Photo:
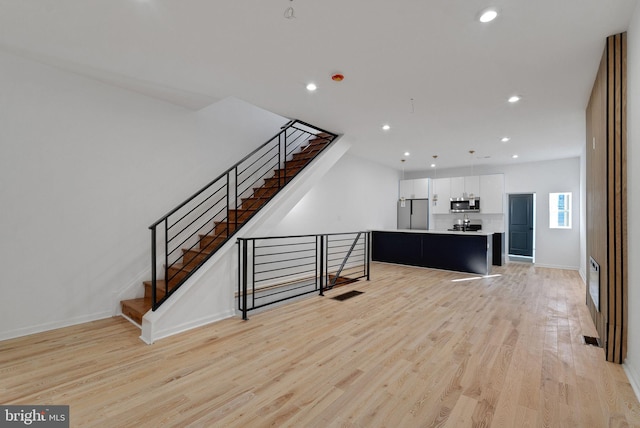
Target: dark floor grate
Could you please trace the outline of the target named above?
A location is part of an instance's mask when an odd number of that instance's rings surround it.
[[[331,298],[335,300],[343,301],[361,294],[363,294],[363,292],[362,292],[354,290],[347,292]]]
[[[594,346],[599,347],[600,347],[599,341],[598,338],[589,336],[584,336],[583,335],[585,344]]]

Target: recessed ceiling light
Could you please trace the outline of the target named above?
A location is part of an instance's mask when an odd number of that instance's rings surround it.
[[[513,160],[514,159],[518,159],[516,158],[520,157],[516,154],[512,155]]]
[[[432,167],[430,168],[435,168],[436,166],[435,162],[434,164],[433,162],[430,166]]]
[[[386,124],[382,126],[382,129],[386,131],[390,129],[390,126],[387,124]]]
[[[483,23],[487,23],[492,21],[498,16],[498,12],[494,9],[489,9],[485,10],[480,14],[479,21]]]
[[[410,156],[410,151],[409,153],[408,151],[404,153],[404,156]]]
[[[312,83],[308,83],[310,84],[307,84],[306,89],[309,91],[315,91],[317,88],[316,84]]]
[[[502,139],[501,137],[501,142],[505,143],[509,141],[510,141],[510,137],[503,137]]]
[[[510,103],[514,103],[518,102],[521,98],[520,96],[514,95],[508,99],[509,104]]]

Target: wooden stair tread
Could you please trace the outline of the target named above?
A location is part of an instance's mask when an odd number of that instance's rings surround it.
[[[185,272],[190,272],[191,270],[192,269],[182,263],[174,263],[167,269],[171,270],[173,269]]]
[[[183,256],[183,258],[186,253],[196,253],[199,255],[207,255],[214,251],[216,247],[212,245],[210,245],[204,248],[197,248],[197,247],[186,249],[187,248],[182,248]],[[218,238],[214,238],[212,239],[216,239]]]
[[[145,313],[152,309],[152,303],[150,298],[135,298],[137,299],[132,299],[121,301],[121,309],[123,314],[131,319],[140,325],[142,324],[142,319]]]
[[[128,307],[144,313],[151,309],[152,305],[151,304],[151,300],[147,298],[136,298],[134,299],[123,300],[121,303],[128,306]]]

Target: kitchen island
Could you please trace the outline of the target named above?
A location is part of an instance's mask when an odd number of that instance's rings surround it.
[[[372,260],[384,262],[472,273],[488,275],[492,264],[492,233],[482,232],[435,231],[419,230],[373,230],[372,235]]]

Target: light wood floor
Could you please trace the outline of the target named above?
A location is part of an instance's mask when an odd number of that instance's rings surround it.
[[[640,426],[640,407],[621,367],[605,362],[602,349],[582,344],[582,335],[596,335],[585,305],[584,285],[576,272],[541,268],[528,264],[511,263],[506,267],[493,269],[500,277],[459,282],[451,282],[470,275],[380,264],[372,266],[372,279],[330,291],[332,296],[355,288],[366,293],[342,302],[326,297],[315,297],[280,308],[252,315],[246,323],[236,317],[146,346],[138,339],[139,331],[123,319],[114,318],[7,341],[0,342],[0,404],[69,404],[72,426],[131,427],[191,426],[198,427],[259,427],[266,426],[321,427],[606,427]]]

